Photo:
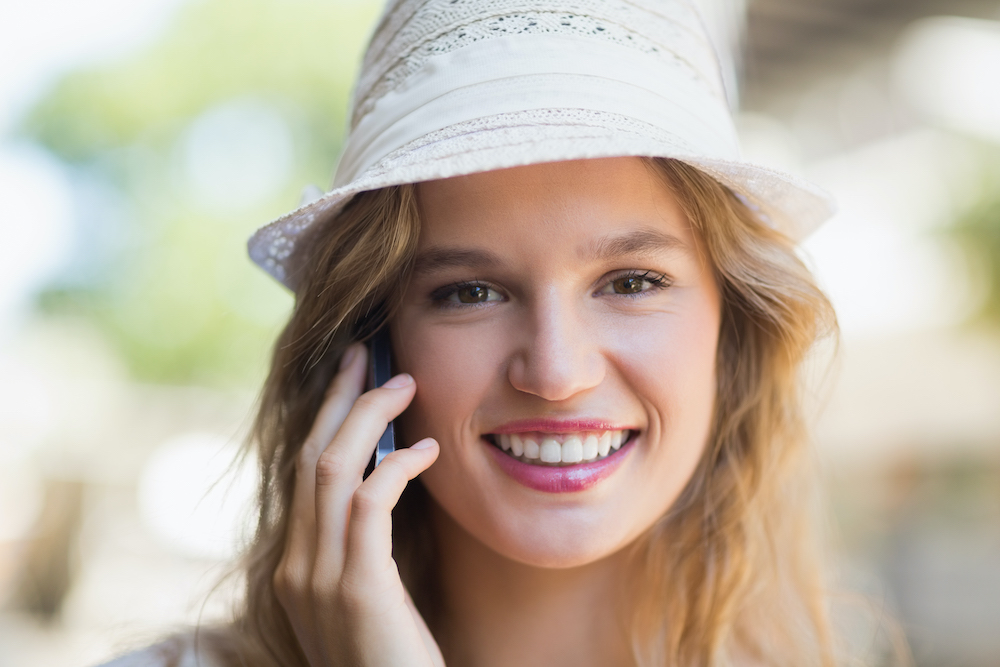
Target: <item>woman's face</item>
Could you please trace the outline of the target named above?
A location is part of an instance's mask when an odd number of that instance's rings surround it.
[[[712,270],[675,197],[647,164],[635,157],[534,165],[424,183],[417,190],[422,224],[413,276],[391,326],[396,365],[416,379],[415,400],[397,423],[408,442],[432,435],[441,445],[440,458],[421,478],[434,499],[459,527],[502,556],[537,566],[568,567],[593,562],[629,544],[666,512],[691,476],[709,436],[715,393],[716,346],[720,322],[720,299]]]

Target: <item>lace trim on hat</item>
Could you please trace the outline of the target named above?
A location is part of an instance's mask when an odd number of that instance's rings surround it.
[[[392,184],[427,180],[428,166],[438,165],[438,178],[536,162],[524,156],[533,155],[532,147],[546,142],[571,140],[587,150],[588,154],[564,155],[560,159],[579,159],[596,156],[627,155],[648,155],[656,142],[664,147],[663,154],[696,154],[695,150],[681,137],[649,124],[623,115],[583,109],[545,109],[505,113],[456,124],[423,136],[392,152],[355,180],[355,192],[380,188]],[[321,203],[257,231],[251,245],[251,258],[261,267],[280,282],[288,284],[288,261],[294,251],[297,238],[317,221],[327,219],[347,202],[349,196]]]
[[[635,49],[641,52],[684,64],[694,77],[708,82],[708,88],[724,99],[718,62],[714,50],[706,38],[696,9],[684,3],[664,3],[662,11],[672,10],[669,16],[657,15],[651,21],[650,10],[627,2],[608,0],[576,0],[568,12],[565,4],[548,7],[545,1],[493,0],[487,6],[484,18],[484,3],[465,0],[403,0],[377,30],[355,91],[352,129],[374,107],[378,100],[421,69],[429,58],[454,51],[474,42],[512,35],[549,34],[598,39]],[[420,14],[412,17],[419,7]]]

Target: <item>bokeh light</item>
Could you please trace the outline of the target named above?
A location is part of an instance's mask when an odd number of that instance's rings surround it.
[[[997,74],[1000,69],[1000,21],[954,17],[936,17],[921,21],[910,27],[899,43],[894,60],[895,83],[917,110],[933,120],[960,131],[1000,143],[1000,88],[997,84]]]
[[[158,447],[147,460],[139,476],[137,489],[140,518],[166,548],[185,556],[217,560],[229,560],[240,552],[253,532],[257,479],[254,461],[238,460],[236,447],[225,438],[206,433],[190,433],[176,436]]]

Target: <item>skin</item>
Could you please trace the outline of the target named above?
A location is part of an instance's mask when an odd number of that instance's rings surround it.
[[[720,320],[720,298],[710,265],[673,194],[643,161],[633,157],[536,165],[424,183],[417,188],[422,224],[415,271],[391,326],[395,363],[402,372],[401,385],[360,394],[364,367],[360,348],[336,380],[300,459],[299,475],[316,482],[297,487],[288,547],[275,581],[311,664],[442,664],[441,647],[449,665],[602,665],[630,663],[627,633],[618,622],[628,546],[668,510],[692,475],[707,442],[715,396],[715,356]],[[636,433],[620,465],[610,476],[582,492],[550,493],[527,488],[497,465],[495,448],[483,436],[512,421],[532,418],[599,419]],[[435,642],[409,602],[391,558],[391,511],[407,481],[419,473],[434,501],[432,520],[441,560],[446,626]],[[402,413],[396,424],[404,441],[418,444],[390,455],[362,485],[361,472],[385,423]]]

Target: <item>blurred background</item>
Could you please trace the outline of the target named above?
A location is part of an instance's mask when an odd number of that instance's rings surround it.
[[[0,6],[0,666],[84,667],[186,624],[226,617],[234,589],[218,580],[252,527],[247,511],[255,480],[252,461],[235,462],[275,336],[291,306],[290,296],[246,259],[245,240],[256,227],[294,207],[304,184],[329,184],[339,150],[352,77],[380,3],[373,0],[32,0]],[[747,0],[744,28],[722,9],[730,0],[702,0],[725,24],[720,32],[745,55],[737,65],[739,125],[748,158],[812,179],[837,196],[841,212],[805,243],[803,252],[838,308],[843,334],[839,349],[820,348],[810,371],[810,401],[842,581],[900,619],[920,666],[1000,666],[1000,3],[996,0]]]

